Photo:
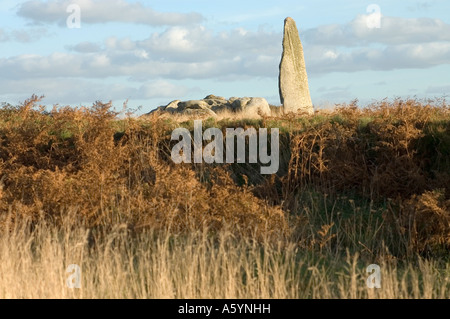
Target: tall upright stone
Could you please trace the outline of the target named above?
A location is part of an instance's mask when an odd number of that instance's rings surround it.
[[[294,112],[300,112],[309,114],[313,114],[314,112],[309,90],[306,68],[304,58],[303,49],[296,24],[292,18],[288,17],[284,22],[283,51],[279,68],[279,90],[281,103],[285,113]]]

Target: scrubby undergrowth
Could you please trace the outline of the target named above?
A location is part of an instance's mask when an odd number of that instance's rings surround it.
[[[22,105],[15,107],[5,105],[0,111],[0,226],[25,220],[35,222],[43,219],[56,225],[68,215],[86,227],[107,229],[123,223],[133,232],[138,233],[145,229],[166,230],[179,234],[207,228],[213,233],[220,232],[224,225],[231,225],[235,235],[277,242],[293,242],[306,249],[344,253],[349,247],[369,256],[378,256],[388,251],[400,259],[417,254],[448,257],[450,242],[450,114],[447,104],[423,104],[413,100],[378,103],[363,109],[354,104],[342,106],[331,112],[300,118],[290,115],[255,120],[209,119],[202,127],[280,127],[280,171],[274,176],[259,175],[258,165],[235,164],[229,165],[175,165],[170,159],[170,134],[175,127],[184,126],[192,129],[192,122],[179,123],[150,116],[138,118],[131,116],[119,119],[110,104],[96,103],[90,108],[55,107],[51,112],[45,112],[34,95]]]

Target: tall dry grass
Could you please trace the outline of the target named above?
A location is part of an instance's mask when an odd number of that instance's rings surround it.
[[[21,227],[14,225],[9,234],[3,233],[0,237],[0,298],[225,298],[275,298],[279,299],[296,298],[450,298],[449,284],[450,266],[420,258],[405,265],[388,259],[379,262],[381,269],[381,289],[369,289],[366,284],[368,275],[365,270],[368,264],[358,253],[349,253],[342,257],[329,253],[315,254],[300,248],[293,242],[276,245],[265,242],[260,243],[247,237],[239,240],[225,228],[213,237],[206,231],[198,231],[184,235],[147,230],[136,236],[131,233],[126,225],[116,225],[106,233],[96,233],[80,225],[67,224],[58,227],[44,222],[31,229],[25,222]],[[66,267],[74,263],[81,267],[81,288],[69,289],[66,282],[72,273],[66,273]],[[94,245],[90,242],[92,235],[98,239]]]

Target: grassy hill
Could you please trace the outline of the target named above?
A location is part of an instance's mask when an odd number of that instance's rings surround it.
[[[0,281],[0,296],[34,296],[19,284],[7,291],[8,281],[18,276],[40,276],[36,269],[47,265],[55,274],[41,292],[45,296],[88,297],[183,297],[305,298],[336,297],[365,298],[369,297],[406,298],[412,297],[449,298],[450,202],[450,110],[446,103],[426,105],[414,100],[376,103],[366,108],[359,108],[355,103],[305,117],[283,115],[256,120],[210,119],[204,121],[203,128],[280,128],[280,169],[276,175],[260,175],[259,164],[174,164],[169,157],[174,142],[169,139],[174,128],[183,127],[193,130],[193,121],[180,122],[155,116],[119,118],[111,109],[111,105],[98,102],[87,108],[60,107],[46,113],[35,95],[19,106],[3,105],[0,112],[0,273],[5,274]],[[66,263],[80,263],[90,270],[84,279],[84,292],[68,292],[60,288]],[[365,267],[374,263],[380,264],[385,271],[386,286],[373,292],[364,285]],[[111,280],[118,290],[104,290],[106,280]],[[180,259],[185,258],[192,267],[184,269]]]

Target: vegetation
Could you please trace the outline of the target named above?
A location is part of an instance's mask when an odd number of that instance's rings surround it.
[[[275,176],[260,175],[259,164],[174,164],[170,158],[172,129],[181,126],[193,129],[192,121],[182,122],[150,116],[137,117],[113,112],[110,103],[97,102],[90,108],[56,107],[49,113],[39,104],[39,98],[35,96],[18,106],[4,105],[0,110],[0,291],[0,298],[46,297],[59,298],[412,298],[450,298],[450,111],[445,101],[426,104],[413,100],[382,101],[365,108],[358,107],[356,102],[338,107],[332,112],[319,112],[312,116],[280,115],[259,120],[207,119],[202,128],[255,127],[280,128],[280,169]],[[82,289],[71,290],[66,287],[66,266],[77,263],[82,269]],[[382,289],[369,289],[366,285],[366,266],[377,263],[382,269]]]

